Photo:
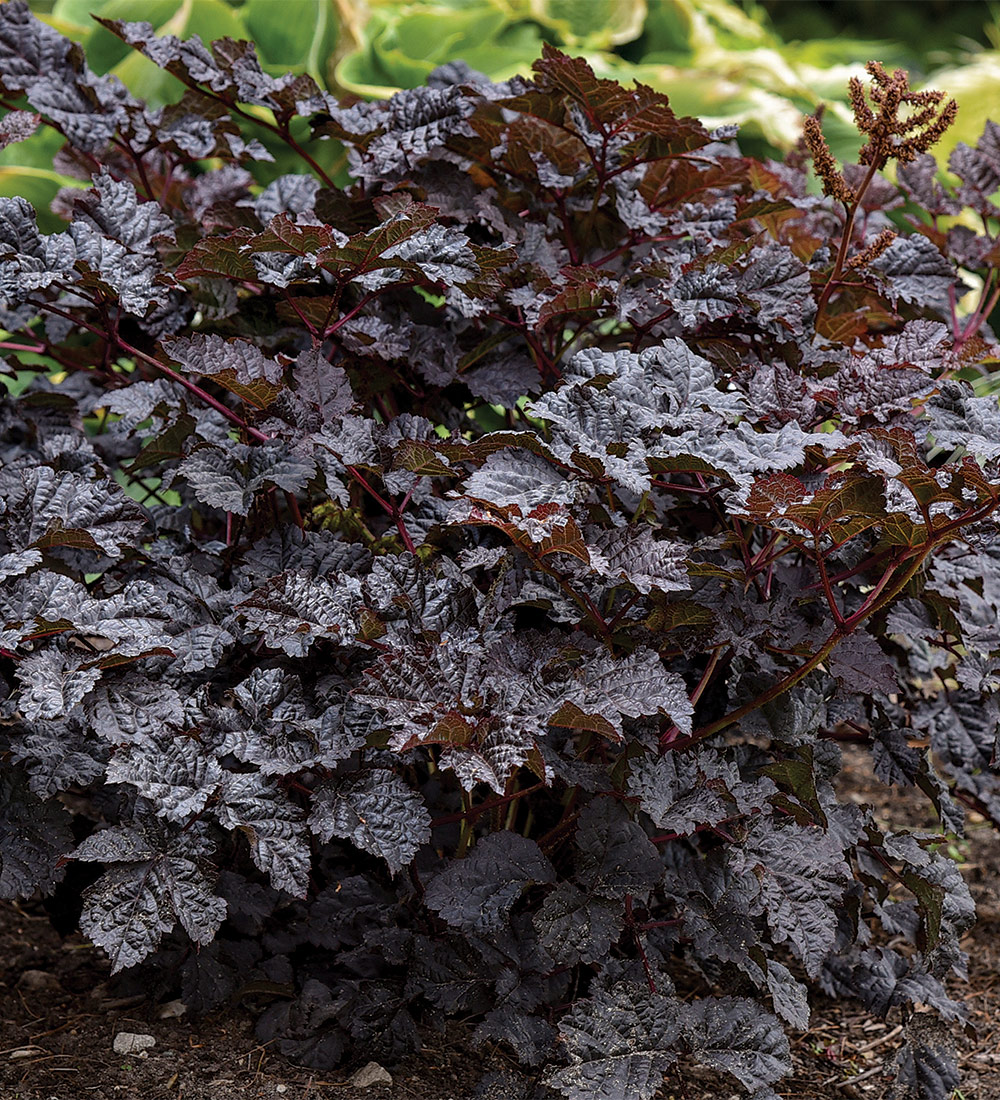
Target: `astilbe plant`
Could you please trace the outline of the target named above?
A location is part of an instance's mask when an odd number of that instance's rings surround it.
[[[759,1100],[790,1070],[785,1026],[806,1028],[810,988],[907,1020],[896,1095],[943,1098],[957,1083],[945,1023],[964,1017],[944,987],[975,911],[941,835],[961,832],[965,807],[998,821],[1000,412],[987,375],[994,348],[986,320],[998,294],[1000,129],[952,156],[957,188],[942,187],[927,149],[955,110],[873,65],[872,110],[858,85],[852,92],[866,144],[861,165],[837,167],[812,123],[805,136],[829,199],[807,190],[802,148],[785,165],[744,159],[732,135],[674,115],[664,95],[596,79],[585,63],[548,50],[531,79],[493,85],[457,64],[388,102],[341,104],[303,77],[268,77],[247,43],[156,38],[144,24],[105,24],[188,87],[180,103],[151,112],[15,0],[0,7],[0,65],[6,142],[48,125],[66,138],[58,167],[82,182],[56,200],[67,229],[43,236],[26,201],[0,199],[0,283],[9,389],[2,411],[2,805],[0,888],[4,897],[44,896],[124,969],[203,1012],[278,985],[292,994],[264,1007],[258,1033],[284,1054],[322,1068],[363,1053],[390,1060],[416,1047],[419,1027],[456,1015],[475,1021],[474,1044],[506,1043],[526,1067],[525,1086],[579,1100],[650,1099],[671,1066],[693,1061],[730,1074]],[[941,817],[939,834],[897,829],[835,794],[843,739],[866,745],[879,780],[922,790]],[[302,156],[302,173],[254,185],[261,126]],[[344,143],[354,182],[335,188],[310,151],[323,139]],[[958,310],[977,275],[979,305]],[[878,173],[895,158],[900,188]]]

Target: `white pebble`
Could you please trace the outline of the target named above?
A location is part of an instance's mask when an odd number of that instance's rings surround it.
[[[349,1080],[350,1084],[358,1088],[365,1088],[380,1085],[392,1086],[394,1080],[387,1070],[376,1062],[372,1061],[368,1063],[352,1075]]]
[[[118,1054],[134,1054],[155,1046],[156,1040],[152,1035],[138,1033],[120,1032],[115,1035],[113,1046],[114,1052]]]

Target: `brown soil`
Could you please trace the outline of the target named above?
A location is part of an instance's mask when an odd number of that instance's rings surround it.
[[[133,998],[123,1002],[113,996],[104,957],[76,935],[62,941],[37,905],[0,905],[0,1100],[309,1100],[469,1100],[484,1069],[511,1066],[504,1052],[472,1051],[466,1043],[466,1030],[456,1025],[446,1037],[427,1035],[422,1053],[391,1069],[394,1085],[358,1089],[347,1082],[351,1071],[322,1074],[291,1065],[254,1039],[251,1016],[238,1009],[197,1022],[161,1016],[164,1007]],[[952,995],[965,999],[975,1033],[956,1036],[963,1071],[962,1096],[967,1100],[1000,1100],[1000,837],[975,819],[961,848],[963,869],[979,906],[980,920],[963,945],[970,957],[968,986],[956,982]],[[847,1003],[814,998],[811,1029],[792,1036],[795,1074],[779,1084],[778,1093],[790,1100],[880,1100],[888,1094],[899,1035],[898,1019],[874,1019]],[[863,751],[848,751],[843,796],[874,804],[879,815],[899,826],[935,827],[921,799],[887,791],[871,781]],[[660,1100],[726,1100],[738,1093],[731,1081],[685,1068],[667,1077]],[[119,1055],[113,1052],[114,1035],[123,1031],[153,1035],[157,1045],[139,1054]]]

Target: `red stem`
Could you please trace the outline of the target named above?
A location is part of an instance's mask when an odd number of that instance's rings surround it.
[[[695,495],[708,495],[715,491],[712,487],[704,488],[693,486],[660,481],[654,479],[651,484],[656,488],[667,491],[689,493]]]
[[[252,438],[260,442],[269,442],[271,437],[252,427],[234,411],[201,388],[165,364],[129,344],[120,337],[117,332],[110,334],[99,328],[48,303],[30,302],[38,308],[60,316],[93,333],[109,344],[114,344],[130,355],[146,363],[174,380],[242,429]]]
[[[129,344],[115,333],[112,338],[117,345],[128,354],[147,363],[179,383],[243,430],[252,438],[260,442],[269,442],[271,437],[251,426],[238,414],[194,383],[163,363]]]
[[[408,552],[415,556],[417,552],[416,547],[401,515],[395,515],[394,519],[397,530]]]
[[[363,474],[354,466],[346,466],[347,469],[350,474],[376,501],[390,516],[392,513],[392,507],[370,484]]]
[[[827,603],[837,625],[842,626],[845,620],[837,602],[827,571],[825,562],[817,537],[816,542],[816,558],[822,584]]]
[[[698,702],[715,672],[719,662],[722,652],[729,647],[719,646],[714,650],[706,668],[703,673],[699,682],[690,696],[690,701],[693,706]]]
[[[864,196],[877,170],[877,162],[873,161],[856,194],[854,202],[845,208],[846,215],[843,232],[834,267],[818,301],[815,325],[817,331],[823,316],[827,305],[834,289],[839,283],[850,246],[855,218]]]
[[[823,662],[844,637],[864,618],[873,613],[900,592],[919,569],[925,558],[942,538],[936,535],[933,540],[910,552],[894,562],[859,610],[836,626],[816,652],[800,665],[755,698],[726,715],[682,738],[674,739],[675,726],[661,737],[661,749],[681,750],[732,725],[769,702],[779,697],[796,685]],[[900,576],[894,571],[909,559],[909,563]],[[893,590],[885,591],[894,575],[898,578]]]
[[[697,703],[707,686],[717,667],[722,652],[729,647],[719,645],[713,652],[708,664],[695,688],[689,696],[692,707]],[[680,731],[676,725],[672,725],[661,737],[661,743],[667,744],[675,740]]]
[[[285,491],[285,498],[294,521],[300,530],[304,531],[305,527],[304,520],[299,507],[297,499],[293,493],[289,491]]]
[[[657,994],[657,989],[650,965],[641,940],[639,927],[635,923],[633,917],[633,898],[631,894],[625,894],[625,914],[626,924],[631,930],[646,974],[648,989],[651,994]]]
[[[416,547],[407,529],[401,513],[401,508],[390,503],[370,485],[368,481],[355,466],[346,466],[347,470],[378,503],[394,522],[398,532],[406,548],[411,554],[416,555]]]
[[[991,269],[982,293],[980,302],[976,309],[970,317],[966,325],[954,343],[954,351],[958,351],[964,343],[974,336],[1000,300],[1000,280],[988,299],[989,290],[995,271]]]
[[[293,310],[308,330],[314,339],[318,338],[318,331],[310,320],[302,313],[295,300],[289,293],[287,287],[283,291],[283,296],[285,301]]]
[[[641,598],[641,594],[637,592],[629,599],[607,624],[607,630],[611,633],[625,615]]]
[[[8,342],[0,342],[0,351],[16,351],[38,354],[46,354],[46,349],[45,345],[30,345]]]
[[[387,287],[369,293],[358,302],[354,307],[332,324],[326,324],[324,331],[324,337],[328,338],[338,331],[343,325],[357,315],[360,310],[370,302],[384,293],[391,288]],[[391,289],[398,289],[402,287],[411,287],[417,284],[414,280],[409,282],[392,284]]]
[[[666,833],[649,837],[650,843],[669,843],[681,839],[685,839],[692,835],[691,833]],[[722,819],[713,826],[707,825],[697,825],[693,833],[714,831],[719,826],[735,821],[741,820],[748,815],[736,814]],[[750,816],[760,812],[759,810],[750,811]]]
[[[334,182],[318,164],[291,135],[288,129],[250,114],[235,104],[195,82],[180,76],[181,81],[189,88],[220,103],[227,109],[248,121],[269,130],[283,141],[301,157],[315,172],[327,187],[335,188]]]
[[[535,792],[546,785],[541,782],[529,787],[524,788],[511,794],[489,799],[467,810],[444,815],[433,819],[430,823],[432,827],[473,819],[488,811],[508,804]]]

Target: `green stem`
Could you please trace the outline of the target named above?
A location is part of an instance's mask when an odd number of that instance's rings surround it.
[[[473,836],[473,822],[470,815],[473,808],[471,804],[471,793],[463,790],[461,795],[464,814],[461,819],[460,837],[455,854],[458,859],[465,855],[471,843]]]

